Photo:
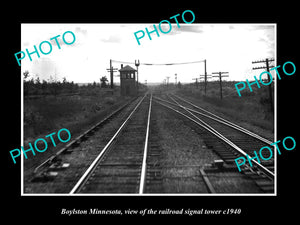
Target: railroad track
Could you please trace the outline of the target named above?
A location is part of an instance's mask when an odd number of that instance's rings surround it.
[[[145,190],[146,181],[152,175],[147,172],[147,157],[152,155],[148,153],[148,144],[151,113],[152,95],[148,97],[145,95],[138,103],[117,131],[91,164],[74,186],[69,194],[82,193],[143,193]]]
[[[154,97],[155,101],[161,105],[179,114],[203,129],[197,132],[204,138],[207,146],[215,151],[226,164],[231,165],[229,169],[237,169],[234,162],[237,157],[249,155],[249,156],[253,156],[253,151],[258,150],[262,147],[268,145],[272,142],[254,133],[204,109],[176,95],[168,95],[164,98]],[[259,163],[256,161],[252,160],[253,166],[251,168],[245,164],[242,172],[248,176],[252,177],[264,192],[274,192],[274,160],[270,160]],[[268,156],[262,155],[267,158]]]
[[[75,148],[90,137],[102,127],[118,117],[120,114],[124,113],[125,109],[131,107],[130,105],[136,103],[134,102],[138,99],[137,98],[133,98],[135,99],[130,100],[108,115],[103,119],[94,125],[83,132],[78,136],[75,138],[64,147],[34,168],[34,174],[36,175],[34,179],[36,178],[41,179],[47,179],[47,173],[43,172],[41,172],[43,169],[48,167],[60,161],[61,161],[60,158],[63,154],[67,154],[72,152],[74,148]]]
[[[99,123],[89,129],[35,169],[36,177],[38,181],[46,178],[45,186],[53,185],[53,192],[58,193],[83,194],[81,193],[111,194],[120,193],[125,194],[136,193],[164,193],[164,188],[168,181],[166,174],[167,168],[161,162],[165,154],[161,154],[163,150],[160,141],[160,135],[158,125],[159,121],[157,116],[151,116],[152,106],[152,95],[147,94],[143,97],[135,99],[130,104],[126,104]],[[216,164],[212,166],[206,164],[199,166],[199,179],[203,179],[209,193],[215,193],[214,183],[209,181],[228,173],[228,177],[237,177],[243,176],[237,170],[234,159],[245,154],[252,155],[253,151],[272,142],[198,106],[176,95],[167,95],[163,98],[153,97],[154,102],[182,116],[189,126],[196,127],[196,131],[209,149],[213,150],[225,163],[224,167]],[[273,193],[274,189],[274,161],[270,160],[261,164],[256,164],[251,168],[244,165],[242,173],[254,180],[263,192]],[[57,173],[53,183],[48,181],[49,175]],[[64,168],[65,164],[70,164],[69,168]]]
[[[150,127],[152,95],[144,95],[146,96],[133,99],[81,134],[66,146],[35,168],[31,182],[33,186],[29,186],[29,190],[43,192],[66,193],[86,193],[128,193],[157,192],[158,188],[152,184],[161,180],[157,171],[160,149],[155,143],[157,139],[157,133]],[[95,178],[100,170],[102,178],[98,182],[98,188],[96,188]],[[151,132],[153,137],[149,143],[147,141]],[[148,152],[148,144],[152,150]],[[146,157],[150,162],[146,163]],[[100,186],[101,181],[102,182],[102,190]],[[132,184],[138,182],[138,185]]]

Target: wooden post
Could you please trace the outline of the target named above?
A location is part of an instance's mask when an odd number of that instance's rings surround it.
[[[268,88],[269,88],[269,100],[272,113],[274,110],[273,102],[272,89],[272,83],[271,83]],[[266,68],[269,73],[270,73],[269,66],[269,60],[270,59],[266,58]],[[268,76],[268,83],[270,83],[271,79],[270,81],[270,76]]]
[[[113,70],[112,65],[112,61],[110,58],[110,76],[111,86],[110,84],[111,88],[112,90],[114,88],[113,83]]]
[[[229,72],[214,72],[211,74],[219,74],[216,76],[212,76],[215,77],[219,77],[220,83],[220,97],[222,100],[222,77],[228,77],[228,75],[221,76],[223,75],[221,74],[226,74]]]
[[[206,58],[204,61],[204,73],[205,71],[204,78],[204,82],[205,80],[204,86],[205,90],[205,94],[206,96],[206,91],[207,81],[207,77],[206,64]]]
[[[262,69],[266,69],[270,74],[270,67],[269,63],[270,61],[274,61],[274,59],[270,59],[266,58],[265,60],[253,61],[252,64],[257,63],[266,63],[266,66],[256,67],[253,68],[253,70]],[[273,100],[272,91],[272,82],[269,86],[269,98],[270,106],[272,113],[274,110]],[[272,81],[270,80],[270,76],[268,76],[268,82]]]

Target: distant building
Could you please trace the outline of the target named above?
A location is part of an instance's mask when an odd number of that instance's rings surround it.
[[[135,75],[136,70],[131,67],[132,66],[127,65],[124,67],[123,68],[123,64],[121,64],[121,69],[119,70],[120,74],[120,83],[121,95],[126,96],[133,96],[137,95],[137,89]]]

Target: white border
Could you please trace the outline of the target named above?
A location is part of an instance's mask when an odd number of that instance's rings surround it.
[[[274,185],[274,193],[261,193],[263,194],[255,193],[235,193],[229,194],[231,193],[207,194],[180,194],[182,193],[176,194],[127,194],[73,194],[65,193],[67,194],[53,193],[46,194],[38,193],[35,194],[31,193],[24,193],[24,173],[23,168],[24,164],[24,156],[22,153],[21,162],[21,196],[204,196],[247,196],[277,196],[277,155],[276,148],[274,145],[274,170],[275,174]],[[267,25],[274,25],[275,49],[275,66],[277,66],[277,23],[193,23],[201,26],[202,24],[209,25],[225,25],[229,24],[236,25],[260,25],[262,26]],[[23,139],[24,141],[24,131],[23,126],[24,112],[23,107],[24,109],[24,94],[23,77],[21,71],[21,146],[24,146]],[[273,76],[275,77],[274,93],[273,92],[274,98],[274,137],[275,143],[277,140],[277,76]],[[22,33],[22,23],[21,25],[21,35]],[[193,25],[192,23],[188,25]]]

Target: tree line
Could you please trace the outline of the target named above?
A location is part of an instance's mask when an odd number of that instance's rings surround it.
[[[51,77],[47,80],[42,80],[42,82],[38,76],[35,78],[29,74],[29,71],[25,71],[23,74],[24,86],[24,96],[35,95],[50,95],[71,94],[78,93],[82,87],[72,81],[67,81],[66,77],[63,77],[61,82],[55,78],[57,77],[49,76]],[[105,76],[100,79],[101,84],[94,82],[93,84],[89,84],[88,83],[87,88],[96,87],[100,88],[98,87],[104,88],[108,87],[107,83],[108,81],[106,77]]]

